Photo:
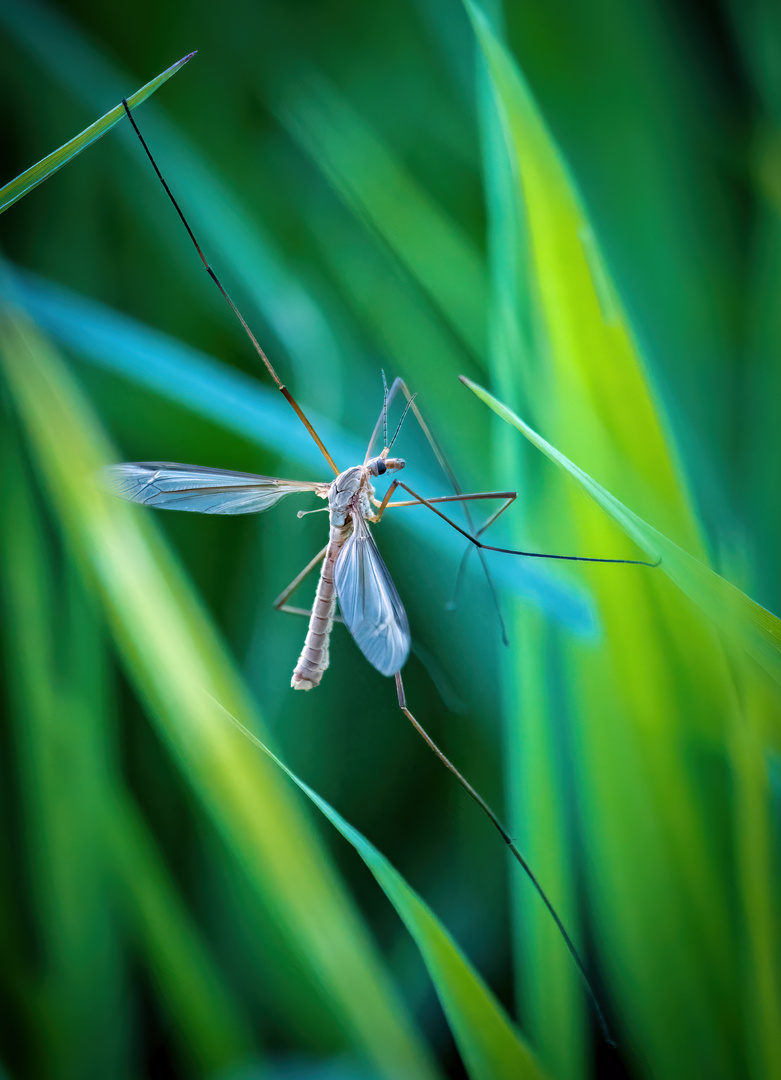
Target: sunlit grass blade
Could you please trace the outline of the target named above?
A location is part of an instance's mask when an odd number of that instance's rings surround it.
[[[781,684],[781,620],[647,523],[527,425],[518,416],[481,387],[465,378],[461,381],[495,412],[519,431],[552,461],[576,480],[583,488],[613,519],[652,561],[661,560],[660,570],[669,576],[720,630],[726,638],[753,657],[777,682]]]
[[[26,194],[106,133],[125,116],[124,106],[120,103],[72,139],[11,181],[0,188],[0,213]],[[171,66],[144,86],[131,95],[127,95],[128,104],[133,107],[143,102],[196,54],[191,53]]]
[[[148,702],[160,736],[254,888],[265,910],[272,914],[302,970],[309,972],[314,992],[324,996],[345,1039],[388,1076],[432,1077],[435,1073],[428,1054],[405,1011],[362,924],[299,806],[271,762],[247,755],[245,738],[214,715],[207,693],[244,716],[253,715],[243,687],[203,611],[151,521],[144,513],[99,491],[95,477],[111,455],[96,421],[53,351],[21,316],[6,308],[2,325],[2,355],[7,382],[66,536],[87,575],[96,582],[123,657],[142,697]]]
[[[632,484],[643,498],[643,512],[659,521],[664,530],[698,552],[701,543],[675,455],[671,451],[664,423],[649,389],[648,378],[589,220],[569,170],[548,131],[517,65],[496,37],[486,17],[471,0],[465,0],[491,75],[526,208],[535,290],[553,362],[546,376],[536,376],[533,393],[540,420],[566,435],[565,451],[572,454],[578,446],[603,468],[610,470],[607,480],[615,491]]]

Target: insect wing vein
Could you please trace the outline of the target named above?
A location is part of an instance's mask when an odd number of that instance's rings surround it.
[[[383,675],[390,676],[399,671],[407,659],[410,645],[410,636],[407,618],[400,598],[366,523],[358,518],[353,533],[342,548],[335,567],[335,585],[341,612],[346,625],[366,658]]]
[[[316,491],[326,486],[315,482],[296,481],[197,466],[165,462],[136,462],[108,466],[101,474],[103,485],[113,494],[127,500],[162,509],[182,510],[208,514],[238,514],[263,512],[276,504],[280,499],[295,492]]]

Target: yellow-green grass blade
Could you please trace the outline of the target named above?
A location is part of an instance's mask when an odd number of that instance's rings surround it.
[[[353,212],[386,243],[446,318],[475,357],[483,356],[485,345],[485,273],[477,250],[432,198],[419,185],[378,134],[324,78],[311,76],[291,82],[280,104],[280,115],[288,130],[312,158]]]
[[[550,695],[550,658],[553,633],[546,620],[533,610],[504,606],[511,648],[502,651],[502,692],[505,771],[509,828],[552,900],[581,953],[585,950],[580,932],[568,801],[562,793],[562,764],[558,746],[562,728]],[[490,372],[503,397],[513,400],[520,392],[522,379],[530,376],[530,309],[524,274],[527,253],[520,193],[507,154],[493,90],[484,60],[478,56],[478,97],[488,234],[488,261],[490,277],[489,336]],[[511,877],[516,992],[525,1027],[552,1075],[574,1078],[587,1073],[586,1010],[580,979],[548,914],[521,874]],[[496,466],[493,486],[500,488],[510,474],[518,488],[521,515],[534,521],[536,495],[523,459],[532,452],[507,425],[497,421],[494,436]]]
[[[622,503],[605,488],[543,438],[511,410],[478,385],[463,377],[464,384],[501,417],[516,428],[552,461],[576,480],[582,487],[625,532],[650,561],[661,559],[660,567],[719,630],[727,640],[756,660],[777,683],[781,684],[781,619],[754,601],[742,591],[670,540]],[[781,737],[781,731],[776,731],[776,737]]]
[[[47,529],[19,454],[7,447],[3,508],[12,527],[2,529],[4,596],[15,639],[10,671],[20,683],[15,712],[42,767],[21,786],[28,799],[34,794],[39,808],[26,813],[32,848],[40,840],[43,852],[30,851],[38,889],[38,922],[49,959],[45,1007],[52,1017],[70,1017],[60,1033],[53,1032],[48,1049],[80,1076],[120,1075],[120,1063],[127,1060],[128,1029],[117,1030],[116,1017],[122,1016],[123,972],[119,954],[114,880],[119,879],[124,907],[136,916],[137,938],[161,993],[161,1005],[170,1012],[184,1059],[213,1071],[246,1058],[253,1041],[240,1009],[204,948],[133,809],[131,800],[121,794],[122,783],[111,753],[113,726],[105,669],[105,644],[101,641],[93,602],[87,603],[72,565],[57,600],[51,568],[62,556],[45,545]],[[50,822],[39,820],[48,804]],[[43,832],[36,837],[36,818]],[[58,629],[58,610],[64,622]]]
[[[716,814],[731,814],[725,790],[707,782],[708,769],[735,771],[734,826],[741,856],[752,862],[752,880],[772,880],[769,858],[746,829],[749,804],[769,812],[768,778],[754,758],[753,789],[733,755],[735,728],[745,721],[730,665],[714,626],[661,575],[646,570],[590,569],[578,568],[591,581],[599,603],[606,637],[597,651],[568,643],[562,657],[580,816],[583,822],[591,905],[600,928],[599,945],[625,1022],[663,1075],[684,1075],[706,1062],[715,1074],[740,1075],[747,1051],[745,986],[758,980],[740,969],[732,941],[740,936],[755,967],[759,951],[750,945],[754,908],[730,903],[734,874],[730,848],[713,824]],[[715,579],[697,580],[705,548],[667,427],[649,389],[647,375],[576,187],[522,76],[479,7],[467,5],[489,70],[512,164],[520,183],[530,240],[529,288],[538,310],[534,363],[520,366],[529,409],[557,447],[690,556],[669,549],[679,575],[699,599],[713,606]],[[601,512],[573,488],[550,486],[537,508],[540,522],[555,521],[569,539],[566,547],[547,538],[537,548],[581,555],[632,557],[631,550]],[[754,607],[738,633],[769,666],[775,668],[774,631]],[[721,615],[736,597],[726,586],[715,606]],[[763,1040],[769,1057],[777,1038],[772,1025],[764,1025]],[[767,999],[762,1015],[772,1015],[777,1003]],[[680,965],[672,982],[668,979],[674,957]]]
[[[98,589],[124,660],[156,722],[160,736],[235,857],[314,988],[328,1002],[344,1038],[377,1066],[381,1075],[429,1078],[436,1074],[428,1054],[387,975],[364,926],[345,893],[309,823],[272,764],[246,754],[246,740],[215,717],[207,693],[244,717],[252,715],[245,691],[203,611],[147,515],[99,491],[94,477],[112,455],[92,413],[53,351],[20,315],[7,307],[2,322],[2,351],[6,380],[67,538]]]
[[[544,1075],[531,1052],[518,1035],[495,998],[431,910],[383,855],[320,796],[298,777],[236,718],[222,710],[232,722],[288,775],[353,847],[367,865],[400,916],[423,956],[471,1080],[498,1080],[516,1078],[540,1078]]]
[[[644,515],[660,522],[663,530],[699,553],[701,543],[679,470],[670,446],[619,300],[600,253],[597,240],[569,171],[550,135],[518,67],[494,33],[483,12],[470,0],[466,1],[497,95],[509,151],[519,178],[526,211],[534,274],[533,287],[545,328],[546,343],[552,363],[536,378],[533,395],[540,422],[562,434],[564,452],[583,446],[589,455],[583,466],[596,473],[592,461],[611,471],[604,479],[619,495],[627,484],[639,490]]]
[[[0,188],[0,212],[6,209],[66,164],[90,145],[105,134],[126,115],[124,106],[120,103],[73,138],[11,181]],[[191,53],[174,64],[127,98],[131,108],[143,102],[196,54]]]

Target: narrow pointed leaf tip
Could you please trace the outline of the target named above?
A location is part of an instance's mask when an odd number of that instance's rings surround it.
[[[125,115],[124,106],[120,103],[85,129],[78,135],[25,171],[0,189],[0,213],[24,196],[112,128]],[[194,51],[178,61],[127,98],[128,105],[132,108],[140,104],[150,96],[195,55]]]
[[[460,381],[500,417],[513,426],[552,461],[576,479],[584,489],[653,560],[662,560],[659,567],[719,629],[727,641],[748,652],[776,682],[781,683],[781,620],[703,563],[689,554],[641,518],[538,434],[505,405],[465,376],[459,376]]]

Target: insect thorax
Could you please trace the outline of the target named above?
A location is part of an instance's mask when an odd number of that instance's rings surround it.
[[[371,513],[371,499],[374,494],[374,489],[370,481],[369,471],[363,466],[354,466],[341,473],[331,484],[328,495],[331,522],[335,525],[344,525],[348,517],[359,515],[365,518]]]

